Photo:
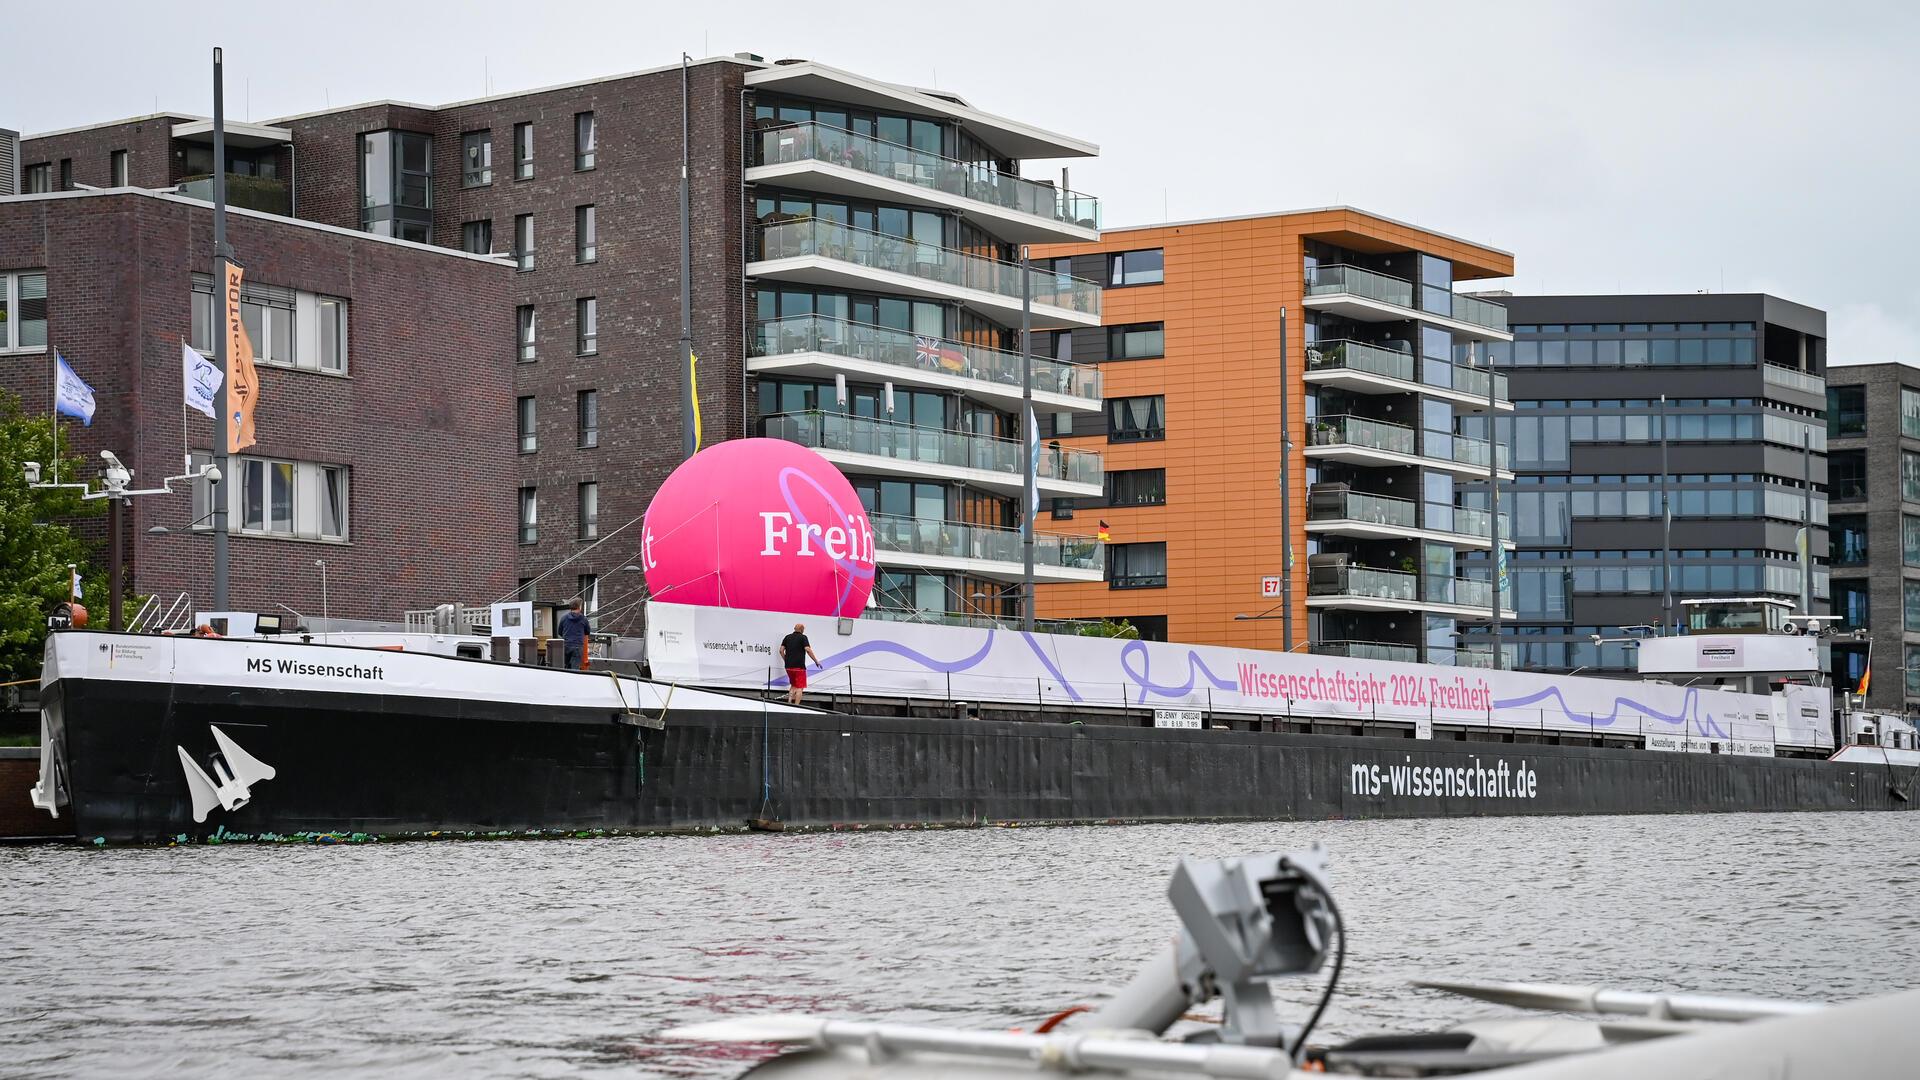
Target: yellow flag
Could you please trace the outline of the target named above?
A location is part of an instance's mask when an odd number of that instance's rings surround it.
[[[689,376],[695,447],[696,452],[701,449],[703,442],[702,420],[698,395],[697,378],[697,355],[689,349],[690,369]]]
[[[228,452],[233,453],[255,444],[254,412],[259,392],[259,386],[253,348],[241,317],[242,268],[229,262],[226,277],[223,310],[228,341],[225,386],[225,404],[229,426]]]

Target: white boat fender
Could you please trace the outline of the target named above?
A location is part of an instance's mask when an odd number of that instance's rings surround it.
[[[208,725],[219,751],[211,763],[213,772],[212,777],[197,764],[183,747],[175,745],[193,802],[193,815],[196,823],[202,823],[216,806],[230,812],[240,809],[250,801],[252,784],[276,777],[276,770],[248,753],[219,728]]]

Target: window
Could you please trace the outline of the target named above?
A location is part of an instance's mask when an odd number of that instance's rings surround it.
[[[1128,252],[1115,253],[1111,256],[1109,270],[1109,285],[1117,287],[1124,286],[1162,283],[1164,279],[1164,257],[1161,248]]]
[[[1909,451],[1901,451],[1901,486],[1902,500],[1910,502],[1920,502],[1920,454]]]
[[[59,181],[58,190],[65,191],[73,191],[72,160],[62,158],[59,163]]]
[[[27,194],[52,192],[53,188],[52,163],[41,163],[24,167],[22,175],[22,192]]]
[[[1831,437],[1866,434],[1866,407],[1864,386],[1828,386],[1827,393],[1828,430]],[[1906,398],[1903,390],[1903,428],[1904,424]]]
[[[578,486],[577,504],[578,508],[578,538],[583,539],[592,539],[598,537],[598,482],[581,482]]]
[[[514,125],[514,142],[515,178],[519,180],[531,178],[534,174],[533,151],[533,125],[529,121]]]
[[[1902,514],[1903,564],[1907,566],[1920,567],[1920,517]]]
[[[1075,500],[1071,498],[1052,498],[1050,502],[1050,515],[1053,520],[1072,520],[1075,512]]]
[[[600,606],[600,591],[598,574],[583,574],[578,577],[578,589],[576,595],[581,601],[584,613],[591,615],[597,612]]]
[[[524,362],[536,360],[537,318],[537,308],[533,305],[521,305],[516,310],[516,333],[518,349],[518,360]]]
[[[1110,399],[1106,402],[1107,410],[1108,438],[1110,442],[1137,441],[1164,439],[1164,397],[1160,395]]]
[[[1903,583],[1903,629],[1908,632],[1920,632],[1920,581],[1906,579]]]
[[[576,322],[577,342],[576,351],[578,355],[591,355],[597,353],[597,298],[587,297],[576,300]]]
[[[1830,498],[1835,501],[1857,501],[1867,498],[1866,454],[1864,450],[1836,450],[1828,454]]]
[[[516,425],[519,454],[530,454],[537,451],[537,415],[536,398],[532,396],[524,396],[516,398]]]
[[[1448,260],[1421,253],[1418,258],[1419,273],[1421,286],[1421,310],[1440,315],[1451,317],[1453,313],[1453,266]]]
[[[462,186],[469,188],[492,185],[492,145],[491,130],[464,133],[462,137],[463,163]]]
[[[598,423],[597,390],[588,389],[577,392],[577,408],[578,446],[582,448],[592,448],[598,446]]]
[[[1866,565],[1868,558],[1868,536],[1867,519],[1865,515],[1834,515],[1831,519],[1831,554],[1833,564],[1837,566],[1849,566]]]
[[[359,135],[360,157],[361,227],[364,232],[431,244],[432,206],[432,138],[425,134],[388,130]]]
[[[1107,571],[1109,587],[1113,589],[1165,587],[1167,583],[1166,546],[1164,542],[1111,544],[1107,548]]]
[[[123,149],[110,152],[110,185],[116,187],[125,187],[130,185],[129,174],[129,162],[128,151]]]
[[[318,366],[321,370],[339,373],[346,372],[347,354],[347,302],[337,298],[316,296],[312,298],[317,332]]]
[[[239,481],[231,487],[229,512],[242,533],[305,539],[347,540],[348,536],[348,468],[339,466],[248,457],[233,459],[232,467]],[[195,525],[204,529],[211,524],[200,520],[207,515],[208,497],[196,484]],[[205,454],[197,455],[204,464]]]
[[[1105,500],[1109,506],[1156,506],[1165,504],[1165,469],[1138,469],[1130,470],[1109,471],[1105,473]]]
[[[523,544],[532,544],[538,542],[538,504],[537,487],[522,487],[518,493],[518,543]]]
[[[597,146],[597,126],[594,112],[583,112],[575,115],[575,167],[577,171],[589,170],[596,167]]]
[[[488,254],[492,251],[491,219],[483,219],[462,223],[462,250],[474,254]]]
[[[1901,424],[1901,432],[1903,436],[1920,439],[1920,391],[1902,386],[1900,392]]]
[[[597,231],[595,206],[589,205],[576,206],[576,263],[590,263],[597,261]]]
[[[1120,360],[1154,358],[1164,356],[1164,324],[1159,322],[1122,325],[1109,328],[1109,359]]]
[[[528,271],[534,269],[534,246],[535,242],[533,217],[530,213],[515,216],[514,253],[519,271]]]
[[[241,319],[253,346],[256,363],[345,374],[348,367],[348,301],[259,282],[246,282],[241,295]],[[192,277],[190,332],[189,343],[205,353],[213,351],[214,301],[211,275],[196,273]]]
[[[47,324],[48,312],[46,278],[45,272],[22,272],[18,273],[0,273],[0,352],[36,352],[45,350],[47,342]]]
[[[1868,584],[1865,579],[1833,581],[1833,596],[1832,601],[1834,614],[1839,615],[1838,626],[1842,630],[1865,629],[1869,627],[1869,595]]]

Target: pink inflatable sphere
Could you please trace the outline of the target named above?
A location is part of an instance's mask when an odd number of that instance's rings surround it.
[[[642,561],[651,597],[662,602],[789,612],[810,615],[856,617],[864,610],[875,580],[874,535],[860,499],[843,474],[811,449],[781,439],[754,438],[717,443],[695,454],[671,474],[650,503],[643,522]]]

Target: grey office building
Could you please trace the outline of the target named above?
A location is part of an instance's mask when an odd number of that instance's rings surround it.
[[[1503,296],[1515,340],[1492,346],[1494,364],[1509,375],[1515,414],[1495,418],[1497,442],[1510,446],[1515,482],[1500,493],[1519,547],[1508,570],[1518,619],[1501,628],[1510,661],[1525,669],[1628,674],[1636,664],[1626,629],[1682,621],[1677,602],[1687,597],[1772,595],[1800,602],[1803,576],[1798,537],[1809,519],[1810,609],[1826,612],[1826,317],[1818,310],[1757,293],[1623,296]],[[1467,573],[1484,572],[1484,554],[1464,555]],[[1467,417],[1462,432],[1482,435],[1486,417]],[[1663,506],[1671,506],[1671,528],[1663,528]]]
[[[1867,708],[1900,714],[1920,707],[1920,370],[1896,362],[1833,368],[1829,374],[1828,405],[1833,607],[1841,631],[1867,631],[1868,641],[1836,640],[1831,655],[1835,688],[1856,693],[1870,662],[1875,673],[1867,687]]]

